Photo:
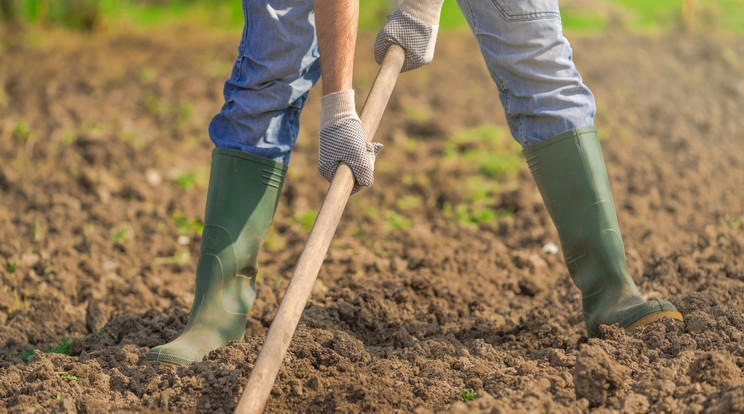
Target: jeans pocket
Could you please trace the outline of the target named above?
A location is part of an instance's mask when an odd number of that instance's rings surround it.
[[[559,5],[557,0],[491,0],[505,20],[510,21],[527,21],[545,19],[560,19]]]

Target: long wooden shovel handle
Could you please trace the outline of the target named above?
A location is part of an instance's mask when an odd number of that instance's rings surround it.
[[[261,413],[270,393],[286,352],[308,299],[353,187],[354,177],[349,167],[342,163],[337,170],[328,190],[313,227],[293,273],[286,291],[238,404],[235,413],[244,414],[256,414]],[[376,77],[362,110],[360,118],[367,140],[372,141],[403,64],[405,56],[404,50],[396,45],[392,45],[389,49]]]

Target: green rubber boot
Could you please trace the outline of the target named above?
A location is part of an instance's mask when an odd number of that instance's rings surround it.
[[[526,148],[524,154],[551,217],[557,228],[569,273],[582,294],[582,302],[588,337],[599,337],[599,326],[617,324],[621,327],[630,330],[652,323],[664,315],[682,321],[682,316],[670,302],[663,300],[644,301],[629,273],[608,179],[596,130],[592,125],[568,131]]]
[[[187,326],[178,338],[171,342],[154,348],[147,353],[145,360],[181,365],[202,360],[206,354],[232,340],[243,340],[247,315],[256,297],[255,279],[257,255],[273,219],[287,166],[259,156],[234,150],[217,148],[213,153],[200,255],[197,267],[195,296]]]

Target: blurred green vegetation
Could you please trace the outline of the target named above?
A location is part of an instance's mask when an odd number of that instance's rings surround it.
[[[244,19],[240,0],[0,0],[0,16],[3,20],[24,24],[52,25],[84,30],[94,28],[100,25],[125,23],[138,28],[144,28],[180,22],[232,30],[241,28]],[[564,26],[566,30],[596,33],[618,26],[635,31],[669,31],[683,27],[683,2],[694,5],[693,17],[695,25],[708,30],[718,30],[744,34],[744,0],[596,0],[591,2],[580,0],[561,0]],[[380,28],[386,16],[397,4],[397,0],[360,0],[360,28],[366,31],[374,31]],[[444,4],[440,28],[444,31],[468,27],[455,0],[447,0]]]

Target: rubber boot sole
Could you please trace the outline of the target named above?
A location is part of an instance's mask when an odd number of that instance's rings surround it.
[[[664,311],[645,316],[632,324],[628,327],[626,329],[627,332],[631,332],[641,327],[657,322],[660,318],[664,317],[668,317],[677,321],[684,322],[683,317],[680,312],[674,311]]]
[[[199,361],[195,361],[187,359],[172,355],[162,355],[160,354],[155,357],[149,359],[146,357],[144,361],[146,365],[147,364],[155,362],[170,366],[178,367],[190,364]]]

